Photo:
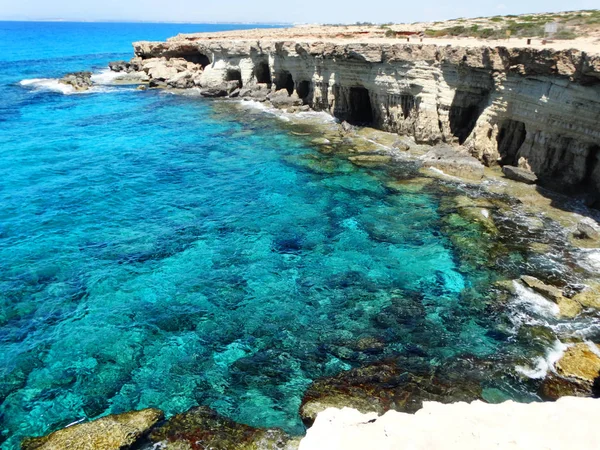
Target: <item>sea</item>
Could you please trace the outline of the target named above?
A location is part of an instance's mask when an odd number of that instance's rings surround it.
[[[259,427],[279,427],[298,436],[305,432],[298,411],[304,391],[315,380],[378,361],[402,358],[403,364],[436,367],[450,360],[491,361],[495,370],[484,374],[483,395],[488,401],[539,401],[538,385],[561,349],[564,336],[598,336],[598,317],[588,314],[572,322],[559,319],[554,305],[518,284],[507,292],[500,287],[526,273],[551,282],[574,286],[595,269],[581,263],[586,257],[568,243],[569,232],[547,215],[529,213],[514,199],[454,180],[421,174],[411,160],[397,160],[382,167],[356,166],[343,154],[321,151],[309,131],[295,132],[293,119],[261,106],[109,84],[108,61],[131,58],[133,40],[163,40],[179,33],[251,28],[257,25],[33,22],[0,22],[0,447],[6,450],[18,449],[22,437],[43,435],[76,422],[147,407],[161,408],[169,416],[203,404],[234,420]],[[97,85],[86,93],[73,93],[57,80],[68,72],[92,70]],[[320,124],[338,125],[324,113],[311,113]]]

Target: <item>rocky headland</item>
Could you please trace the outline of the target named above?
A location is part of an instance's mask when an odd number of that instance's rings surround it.
[[[321,39],[305,34],[299,36],[298,29],[272,31],[262,40],[258,31],[179,35],[164,42],[138,42],[134,44],[135,57],[132,61],[112,63],[112,69],[148,82],[150,87],[195,88],[205,97],[236,97],[271,103],[277,107],[292,111],[306,109],[328,112],[342,121],[357,125],[364,125],[413,138],[415,142],[433,145],[444,143],[463,150],[488,166],[503,165],[507,177],[530,183],[537,183],[558,191],[584,195],[588,203],[597,206],[600,198],[600,48],[595,52],[565,49],[476,45],[439,45],[434,38],[401,42],[350,34],[346,37],[335,35]]]

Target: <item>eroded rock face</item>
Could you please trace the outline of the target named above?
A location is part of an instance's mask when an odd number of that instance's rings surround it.
[[[423,401],[435,401],[446,403],[461,401],[470,401],[481,398],[481,387],[478,381],[464,378],[452,378],[451,371],[446,374],[416,373],[407,371],[392,362],[383,362],[350,370],[333,377],[319,379],[312,383],[304,395],[300,410],[301,419],[308,427],[313,423],[318,413],[330,407],[352,407],[364,413],[369,412],[383,413],[389,410],[413,413],[422,407]]]
[[[201,83],[204,87],[214,87],[236,74],[245,88],[258,83],[293,93],[316,110],[324,110],[351,124],[366,125],[413,137],[419,143],[436,144],[442,142],[463,145],[472,154],[485,163],[517,166],[523,158],[543,185],[566,191],[584,190],[593,193],[600,200],[600,56],[573,50],[556,51],[549,49],[486,47],[471,48],[404,43],[347,42],[310,42],[245,39],[228,40],[206,39],[200,35],[180,35],[165,42],[139,42],[134,44],[135,53],[141,60],[182,57],[187,60],[204,61]]]
[[[55,432],[43,437],[25,439],[22,444],[22,450],[112,450],[126,448],[133,444],[140,438],[163,417],[162,411],[155,409],[146,409],[139,411],[134,411],[116,415],[107,416],[90,422],[78,424]]]
[[[453,148],[446,146],[441,146],[431,150],[422,157],[424,167],[432,167],[442,171],[446,174],[462,178],[478,181],[482,179],[484,174],[484,167],[481,162],[464,151],[460,152]]]
[[[195,407],[184,413],[176,415],[150,433],[148,440],[153,447],[165,450],[288,450],[297,449],[299,440],[291,437],[279,429],[261,429],[238,423],[224,417],[207,407]]]

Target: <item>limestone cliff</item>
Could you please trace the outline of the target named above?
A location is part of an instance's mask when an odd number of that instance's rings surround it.
[[[285,88],[316,110],[326,110],[340,119],[414,137],[417,142],[434,144],[442,142],[460,144],[488,165],[501,164],[515,165],[523,156],[544,185],[564,191],[592,193],[598,205],[600,189],[600,55],[571,50],[493,47],[458,47],[416,43],[284,41],[204,38],[200,35],[181,35],[164,42],[139,42],[134,44],[136,60],[161,57],[181,58],[202,66],[204,70],[197,83],[204,88],[212,88],[237,79],[244,87],[263,82],[277,90]]]

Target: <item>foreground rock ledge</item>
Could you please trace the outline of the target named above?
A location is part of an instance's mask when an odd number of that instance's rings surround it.
[[[22,444],[22,450],[114,450],[129,447],[152,428],[157,422],[163,418],[163,412],[157,409],[146,409],[139,411],[134,411],[116,415],[107,416],[94,421],[78,424],[62,429],[43,437],[25,439]]]
[[[450,449],[528,449],[579,450],[600,448],[600,436],[597,425],[597,418],[600,413],[600,400],[569,397],[565,397],[554,403],[541,403],[521,404],[510,401],[494,405],[476,401],[472,403],[458,403],[446,405],[434,402],[426,402],[423,408],[414,415],[390,411],[380,417],[375,413],[363,414],[354,409],[347,408],[339,409],[331,408],[321,412],[300,445],[299,450],[342,450],[363,449],[394,450],[409,449],[413,450]]]

